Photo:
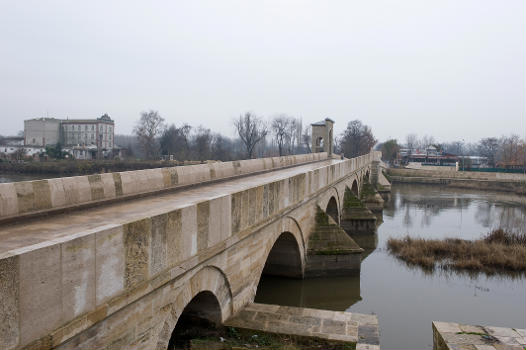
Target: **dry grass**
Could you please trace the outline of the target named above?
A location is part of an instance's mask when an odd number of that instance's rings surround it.
[[[448,269],[491,273],[508,272],[526,272],[526,235],[507,232],[500,229],[491,232],[483,238],[473,241],[458,239],[430,240],[407,237],[400,239],[390,238],[387,243],[388,250],[396,256],[411,265],[417,265],[427,270],[432,270],[438,267]]]

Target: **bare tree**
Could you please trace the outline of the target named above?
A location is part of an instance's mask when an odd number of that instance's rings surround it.
[[[150,110],[149,112],[142,112],[141,117],[134,129],[134,131],[143,150],[146,158],[151,158],[155,157],[158,153],[158,147],[156,138],[161,134],[164,128],[164,120],[157,111]]]
[[[210,129],[205,128],[201,126],[199,126],[193,138],[193,143],[194,153],[197,159],[202,161],[211,159],[211,155],[212,135]]]
[[[245,147],[246,151],[246,156],[251,159],[253,156],[255,146],[262,140],[264,139],[268,132],[267,127],[264,121],[260,118],[250,112],[246,112],[244,115],[240,115],[238,119],[234,120],[234,125],[239,136]]]
[[[412,133],[411,133],[406,136],[406,144],[407,148],[411,151],[417,146],[418,142],[418,138],[416,134]]]
[[[286,144],[290,143],[291,135],[291,126],[294,120],[286,115],[282,114],[274,118],[271,123],[271,128],[275,138],[278,148],[279,154],[280,156],[284,155],[284,149]]]
[[[493,167],[495,166],[496,156],[497,158],[497,153],[499,149],[499,139],[492,137],[488,137],[490,138],[485,138],[480,140],[478,146],[478,153],[482,156],[488,158],[488,164]]]

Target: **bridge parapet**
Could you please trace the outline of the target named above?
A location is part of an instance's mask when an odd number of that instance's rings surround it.
[[[254,173],[278,169],[305,163],[327,159],[327,153],[311,153],[306,154],[235,161],[141,170],[99,174],[0,184],[0,221],[2,220],[74,207],[150,194],[161,191],[171,190],[185,186],[217,180],[222,180]]]

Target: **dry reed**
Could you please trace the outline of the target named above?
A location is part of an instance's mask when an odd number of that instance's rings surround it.
[[[506,272],[526,272],[526,235],[509,232],[499,229],[491,232],[481,239],[473,241],[450,238],[439,240],[405,237],[401,239],[390,238],[387,243],[388,250],[397,257],[411,265],[418,265],[425,269],[430,270],[437,268],[491,273]]]

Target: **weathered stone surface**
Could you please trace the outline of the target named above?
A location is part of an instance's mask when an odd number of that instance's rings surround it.
[[[95,268],[96,280],[96,305],[99,305],[123,291],[125,284],[125,252],[123,232],[122,227],[114,227],[96,233],[96,264]]]
[[[496,350],[500,349],[521,350],[526,342],[526,337],[523,336],[525,330],[519,330],[510,328],[486,326],[476,326],[445,322],[439,322],[433,321],[433,331],[434,349],[439,350],[469,349],[478,350]]]
[[[0,260],[0,348],[5,349],[12,349],[18,344],[20,335],[19,328],[19,256],[15,256]]]
[[[19,292],[20,318],[20,340],[21,344],[25,344],[30,341],[40,338],[58,326],[62,320],[62,302],[61,298],[62,294],[61,288],[62,284],[61,275],[61,245],[53,245],[46,247],[34,250],[20,256],[20,288]]]
[[[354,342],[364,349],[379,349],[379,337],[377,320],[375,325],[349,321],[355,314],[353,313],[284,306],[251,303],[233,317],[226,321],[224,325],[277,333],[322,338],[335,341]],[[372,315],[365,315],[357,319],[365,319],[369,321],[376,316]]]
[[[85,235],[74,240],[63,243],[61,248],[62,260],[62,299],[63,319],[67,321],[95,308],[95,235]]]
[[[124,226],[123,231],[124,235],[125,253],[125,287],[130,288],[141,282],[146,280],[149,276],[149,266],[152,222],[151,219],[144,219],[139,221],[133,222]]]

